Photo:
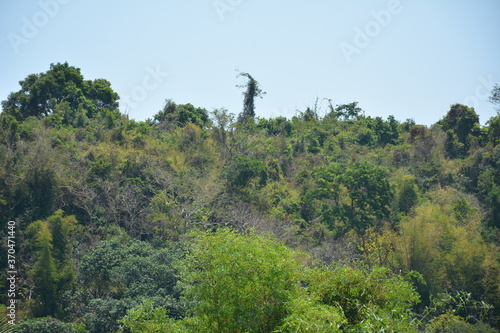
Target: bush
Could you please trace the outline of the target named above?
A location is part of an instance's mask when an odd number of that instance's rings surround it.
[[[87,332],[84,324],[65,323],[50,317],[44,317],[46,318],[41,318],[24,320],[15,326],[15,332],[18,333],[83,333]]]

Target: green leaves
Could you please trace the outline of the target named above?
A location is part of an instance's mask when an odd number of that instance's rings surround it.
[[[233,187],[237,188],[241,188],[247,185],[251,180],[256,180],[259,185],[265,185],[267,181],[267,168],[261,161],[257,160],[253,160],[246,157],[240,156],[236,156],[231,159],[226,167],[225,172],[226,177],[229,182]]]
[[[40,316],[54,315],[57,310],[57,292],[56,288],[57,282],[57,274],[55,261],[52,252],[52,236],[47,223],[41,223],[36,235],[37,253],[37,259],[31,274],[33,278],[35,286],[35,298],[39,302],[35,307],[35,313]]]
[[[297,295],[298,290],[297,277],[297,258],[292,251],[283,245],[268,238],[254,235],[242,236],[232,231],[225,229],[212,234],[204,233],[197,234],[190,254],[186,259],[181,271],[181,278],[185,296],[192,306],[192,314],[200,320],[209,322],[215,332],[268,332],[280,324],[287,313],[287,303]]]
[[[290,304],[290,315],[284,319],[284,324],[277,330],[274,332],[290,333],[307,332],[307,333],[342,332],[341,327],[348,322],[343,316],[342,309],[336,306],[332,306],[321,303],[311,297],[305,297],[293,300]]]
[[[189,309],[189,316],[175,322],[167,317],[164,309],[155,307],[148,301],[129,312],[123,323],[134,332],[144,332],[162,329],[171,332],[185,331],[194,332],[352,332],[383,330],[390,332],[415,332],[411,319],[412,315],[411,308],[420,298],[410,283],[399,276],[394,275],[386,268],[376,267],[371,270],[344,266],[322,267],[310,267],[305,254],[293,251],[276,240],[251,233],[242,235],[228,229],[221,229],[214,232],[195,232],[189,255],[180,262],[180,284]]]
[[[392,332],[416,332],[415,328],[410,324],[412,315],[411,309],[414,304],[418,303],[419,297],[412,285],[401,277],[393,274],[386,268],[376,267],[371,270],[359,269],[343,266],[335,266],[331,268],[318,268],[310,270],[307,276],[307,281],[309,285],[309,292],[318,297],[321,304],[339,309],[345,318],[345,322],[342,326],[343,330],[349,332],[382,330]]]
[[[326,167],[319,167],[313,171],[313,187],[307,192],[305,197],[306,201],[317,200],[322,201],[321,214],[324,222],[332,229],[339,228],[338,232],[343,233],[351,227],[360,233],[375,223],[389,217],[389,206],[393,194],[386,177],[386,172],[381,168],[365,162],[356,162],[345,166],[336,163]]]
[[[446,116],[440,121],[438,123],[447,134],[446,149],[450,158],[465,157],[471,144],[471,137],[476,137],[480,135],[479,118],[474,109],[460,104],[454,104],[450,109]]]
[[[36,252],[36,261],[30,273],[34,282],[34,295],[35,301],[33,306],[33,310],[37,316],[60,315],[64,312],[64,305],[61,300],[64,292],[70,289],[76,275],[74,267],[70,260],[70,255],[72,248],[69,238],[77,222],[73,216],[63,217],[63,212],[59,210],[45,221],[38,221],[34,222],[28,226],[27,232],[32,238],[33,247]]]
[[[19,224],[19,261],[26,265],[20,277],[20,313],[30,316],[47,315],[86,324],[89,332],[113,332],[122,324],[124,332],[184,331],[191,332],[336,332],[413,331],[409,310],[416,300],[414,290],[405,280],[376,265],[387,266],[394,272],[418,270],[424,277],[417,284],[424,303],[435,292],[465,290],[480,302],[492,303],[497,318],[500,310],[498,241],[500,214],[500,117],[494,117],[481,129],[474,110],[459,104],[451,106],[449,113],[434,127],[418,126],[411,120],[401,124],[393,118],[367,117],[357,103],[333,106],[330,100],[325,113],[319,102],[289,120],[283,117],[268,119],[255,117],[255,98],[265,94],[250,73],[239,73],[243,80],[244,109],[237,122],[226,109],[214,110],[210,120],[205,109],[188,104],[177,104],[169,99],[154,119],[138,122],[118,113],[118,96],[105,79],[84,80],[80,70],[65,63],[52,65],[47,72],[29,75],[3,103],[4,110],[0,116],[0,215]],[[254,233],[268,231],[292,247],[307,251],[321,262],[313,262],[277,241]],[[59,323],[48,320],[28,323],[28,328],[62,327]],[[354,267],[320,266],[332,262],[344,262]],[[190,242],[189,256],[184,259],[183,245]],[[230,225],[245,235],[220,228]],[[62,207],[76,218],[54,211]],[[137,306],[121,323],[117,323],[133,306]],[[360,268],[359,258],[371,268]]]
[[[242,76],[247,78],[248,80],[247,84],[243,86],[236,86],[242,88],[246,88],[246,90],[243,94],[244,96],[243,109],[242,113],[238,117],[238,122],[243,123],[248,122],[251,118],[252,123],[255,116],[255,107],[254,100],[256,96],[262,98],[266,93],[260,87],[260,85],[249,73],[239,72],[238,77]]]
[[[149,243],[131,239],[123,234],[104,241],[100,242],[96,248],[89,252],[81,259],[79,270],[82,290],[89,300],[84,309],[84,321],[91,332],[113,332],[117,330],[119,324],[117,321],[122,319],[129,309],[142,303],[144,299],[149,299],[158,307],[162,307],[162,311],[173,317],[179,317],[183,312],[182,305],[179,300],[179,295],[176,289],[177,273],[174,263],[184,254],[180,244],[163,244],[163,248],[155,248]],[[141,325],[132,325],[137,315],[130,313],[126,325],[131,328],[140,329]],[[150,314],[141,315],[142,320],[152,320]],[[136,312],[140,313],[142,308],[138,308]]]
[[[69,323],[62,322],[53,318],[49,317],[41,318],[23,320],[21,321],[14,326],[15,328],[12,332],[21,333],[84,333],[88,332],[83,324]]]
[[[125,328],[129,329],[131,333],[155,333],[174,332],[178,331],[174,328],[175,324],[173,319],[168,317],[164,308],[155,308],[154,304],[151,300],[147,300],[140,305],[127,312],[127,314],[120,322]]]
[[[343,176],[343,182],[347,189],[351,200],[350,214],[356,229],[363,230],[375,221],[388,217],[389,213],[389,206],[392,196],[392,192],[389,184],[386,178],[386,172],[381,168],[365,162],[356,163],[347,168]]]
[[[119,95],[111,89],[111,85],[107,80],[101,79],[85,81],[78,68],[70,66],[66,63],[59,63],[50,65],[50,70],[44,73],[30,75],[25,80],[20,82],[22,90],[10,94],[7,100],[2,102],[4,112],[14,117],[19,121],[23,121],[31,116],[43,118],[58,112],[67,125],[74,125],[78,123],[68,115],[81,107],[86,111],[85,116],[91,119],[107,111],[117,111]],[[64,102],[71,109],[63,109],[57,107]]]
[[[457,192],[451,189],[441,189],[431,193],[431,202],[416,207],[412,215],[402,220],[399,226],[399,236],[395,241],[396,246],[393,255],[393,266],[404,271],[416,271],[422,274],[426,283],[418,285],[420,293],[424,298],[428,298],[430,294],[442,293],[450,290],[471,292],[474,298],[478,298],[482,295],[492,295],[492,291],[484,292],[498,281],[498,277],[493,277],[499,269],[496,247],[486,244],[481,235],[480,226],[475,209],[462,198],[457,197]]]
[[[154,117],[155,121],[163,128],[168,128],[183,127],[190,123],[197,125],[201,128],[205,128],[209,122],[209,118],[207,110],[203,108],[196,108],[191,104],[182,104],[178,105],[171,100],[166,100],[165,105]]]
[[[172,264],[181,251],[175,248],[155,249],[147,242],[135,241],[125,236],[119,236],[102,242],[94,249],[81,259],[80,270],[80,277],[85,285],[85,290],[96,298],[119,297],[139,297],[146,294],[151,297],[155,296],[166,297],[173,294],[176,281],[175,272]]]

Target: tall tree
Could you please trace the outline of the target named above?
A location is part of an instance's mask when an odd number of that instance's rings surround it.
[[[453,104],[450,108],[446,116],[437,123],[447,133],[446,148],[449,157],[453,158],[465,156],[470,147],[471,142],[470,138],[476,136],[480,135],[479,117],[474,110],[474,108],[459,104]]]
[[[48,223],[40,221],[37,221],[30,225],[30,229],[35,232],[35,244],[37,251],[37,259],[31,273],[34,283],[34,297],[37,302],[34,308],[35,315],[42,317],[51,315],[55,315],[57,308],[57,292],[56,288],[57,282],[57,273],[55,261],[53,254],[52,235]]]
[[[58,210],[54,215],[48,217],[46,221],[37,221],[30,224],[27,230],[27,234],[31,236],[33,240],[33,248],[36,254],[36,260],[31,273],[34,283],[34,297],[36,301],[34,307],[34,311],[37,316],[59,316],[64,310],[65,305],[62,301],[62,295],[65,291],[69,290],[76,276],[75,269],[73,264],[70,259],[71,250],[70,239],[73,230],[77,222],[73,215],[65,217],[62,210]]]
[[[331,229],[341,234],[352,228],[362,235],[369,226],[388,218],[390,213],[389,207],[393,194],[386,177],[386,170],[366,162],[356,162],[345,166],[336,163],[326,167],[316,168],[313,172],[315,178],[313,187],[308,190],[304,198],[304,204],[311,207],[315,200],[320,200],[322,205],[321,211],[322,219]]]
[[[50,65],[50,69],[44,73],[30,75],[24,80],[20,82],[21,90],[11,93],[6,100],[1,102],[5,113],[10,115],[21,121],[31,116],[43,118],[55,113],[66,113],[61,115],[63,119],[73,118],[76,116],[75,111],[80,110],[87,118],[92,118],[99,113],[117,112],[119,95],[112,90],[109,81],[103,79],[85,80],[79,68],[70,66],[67,62],[63,64],[59,63]],[[60,107],[64,104],[68,107]]]
[[[254,101],[257,96],[261,98],[267,93],[261,90],[260,85],[249,73],[239,72],[238,77],[242,76],[248,79],[247,83],[244,85],[237,85],[237,87],[246,89],[243,95],[244,95],[243,110],[241,114],[239,115],[238,120],[239,123],[244,123],[249,118],[255,118],[255,108]]]
[[[71,261],[71,254],[73,249],[71,243],[71,237],[76,226],[77,222],[74,216],[69,216],[63,217],[64,213],[62,210],[58,210],[51,216],[47,220],[52,235],[53,255],[57,271],[57,285],[56,285],[58,296],[61,296],[62,293],[70,289],[76,277],[75,267]],[[64,306],[60,306],[59,310],[63,310]],[[58,304],[62,305],[59,299]]]
[[[351,200],[347,214],[353,225],[354,229],[362,232],[372,224],[383,219],[388,217],[390,213],[389,207],[393,194],[386,177],[386,170],[366,162],[355,162],[347,168],[342,178],[343,183],[347,189]]]
[[[287,313],[288,302],[298,293],[298,263],[296,255],[283,244],[267,238],[253,235],[243,236],[228,230],[221,230],[212,234],[206,233],[198,234],[191,252],[181,269],[185,295],[187,299],[193,302],[193,322],[197,323],[192,331],[217,332],[271,332],[276,326],[281,324]]]

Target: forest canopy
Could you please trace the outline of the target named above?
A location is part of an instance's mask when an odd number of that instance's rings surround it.
[[[19,332],[89,332],[94,333],[193,332],[498,332],[500,321],[500,113],[481,124],[473,107],[452,103],[437,122],[429,127],[407,120],[367,116],[357,101],[334,105],[329,99],[325,110],[318,102],[289,117],[261,118],[253,100],[266,94],[251,74],[239,71],[238,77],[245,79],[241,110],[213,109],[177,103],[168,97],[153,118],[137,122],[121,112],[118,95],[106,79],[86,80],[79,69],[66,63],[56,63],[44,73],[32,74],[20,82],[21,89],[6,96],[0,116],[0,210],[2,239],[15,238],[15,296],[8,296],[10,285],[5,274],[12,263],[7,255],[2,256],[2,317],[8,319],[10,299],[16,299],[15,329]],[[496,84],[489,100],[500,108],[500,88]],[[3,253],[8,253],[8,242],[2,242]]]

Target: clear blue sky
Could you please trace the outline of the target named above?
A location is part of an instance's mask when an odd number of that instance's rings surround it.
[[[80,68],[86,79],[106,78],[122,97],[120,109],[138,121],[150,118],[162,108],[165,99],[169,98],[178,103],[189,103],[209,109],[225,107],[235,114],[241,112],[242,90],[234,86],[245,83],[242,78],[236,78],[236,68],[251,74],[268,94],[256,104],[256,114],[263,117],[290,116],[312,104],[317,99],[329,98],[336,104],[358,101],[368,116],[393,116],[402,121],[412,117],[419,124],[431,125],[443,117],[451,104],[462,103],[474,106],[482,124],[497,113],[487,100],[494,82],[500,83],[500,0],[385,0],[381,1],[315,0],[194,0],[142,1],[48,0],[32,1],[0,0],[0,99],[5,100],[10,92],[19,90],[18,82],[30,74],[48,71],[50,63],[65,62]]]

